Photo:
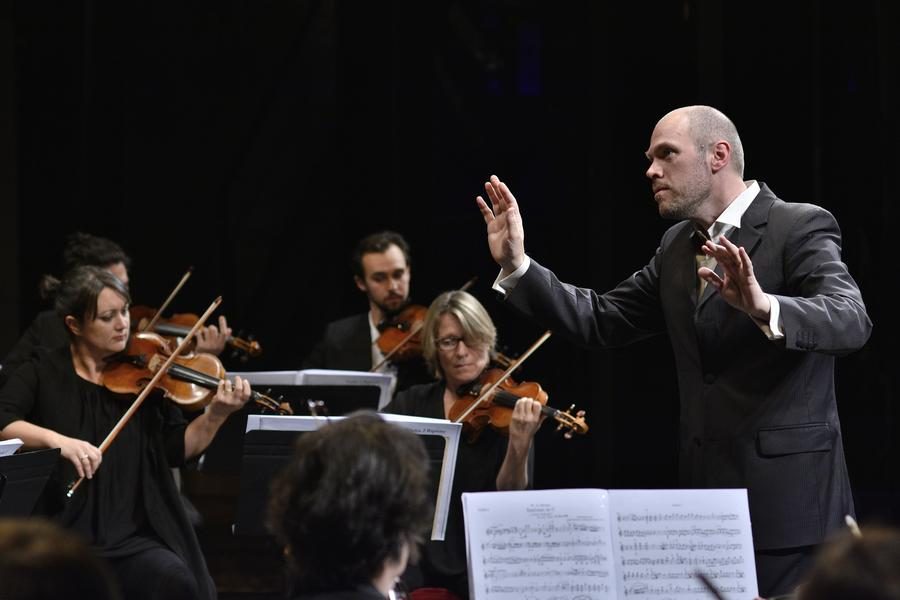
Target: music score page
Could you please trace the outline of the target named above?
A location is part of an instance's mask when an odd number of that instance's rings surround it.
[[[702,572],[726,599],[751,600],[757,596],[755,567],[746,490],[617,490],[573,489],[463,494],[470,575],[470,595],[477,600],[592,600],[628,598],[706,600],[712,596],[696,574]]]

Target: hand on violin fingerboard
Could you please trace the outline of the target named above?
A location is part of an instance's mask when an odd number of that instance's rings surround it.
[[[542,404],[535,399],[524,397],[517,400],[513,410],[509,428],[510,442],[514,443],[518,440],[525,444],[530,444],[531,440],[539,428],[545,417],[542,414]]]
[[[228,326],[227,321],[225,316],[221,315],[218,318],[218,327],[215,325],[208,325],[198,330],[196,334],[196,351],[208,353],[216,355],[220,355],[224,349],[232,333],[232,329]]]
[[[208,412],[211,416],[225,419],[232,413],[244,406],[251,396],[251,387],[249,381],[245,380],[240,377],[235,377],[233,381],[224,379],[220,381],[216,392],[208,408]]]

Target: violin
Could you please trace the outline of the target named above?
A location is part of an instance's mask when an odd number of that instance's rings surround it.
[[[390,359],[396,362],[403,362],[422,355],[422,346],[421,331],[428,309],[420,305],[409,304],[397,313],[390,316],[376,326],[380,333],[376,343],[384,356],[382,360],[372,368],[370,372],[375,372]],[[475,282],[478,277],[473,277],[459,289],[466,292]]]
[[[380,350],[385,356],[385,361],[389,358],[394,361],[400,362],[409,360],[422,354],[421,330],[428,309],[422,305],[409,304],[396,314],[389,317],[377,325],[380,334],[376,342]],[[378,364],[376,369],[382,365]]]
[[[179,355],[174,358],[165,374],[158,380],[156,387],[162,390],[165,397],[187,410],[201,410],[211,401],[219,384],[225,378],[225,368],[215,355],[204,353],[196,353],[191,355]],[[101,384],[116,393],[138,393],[144,389],[174,350],[168,341],[156,333],[144,332],[132,335],[125,351],[112,358],[103,372]],[[250,399],[267,410],[283,415],[293,413],[288,403],[282,403],[253,390]]]
[[[140,408],[150,392],[154,390],[164,376],[168,377],[169,368],[176,365],[175,359],[182,355],[196,333],[222,301],[221,296],[214,300],[173,351],[164,340],[155,342],[150,350],[154,354],[146,355],[135,361],[124,360],[113,362],[131,363],[136,366],[149,364],[151,356],[154,360],[155,371],[146,366],[138,373],[132,371],[130,381],[124,376],[113,386],[127,393],[140,390],[130,406],[98,447],[102,455],[106,451]],[[82,476],[70,484],[66,493],[66,498],[71,498],[86,478]],[[189,275],[190,271],[182,278],[182,284]],[[121,356],[130,356],[126,350]],[[101,377],[101,384],[105,378]],[[157,353],[158,349],[162,354]]]
[[[542,414],[552,418],[559,423],[556,431],[565,430],[565,439],[571,439],[574,433],[585,434],[589,428],[584,418],[585,411],[579,411],[573,416],[574,405],[564,411],[547,406],[549,396],[537,382],[515,382],[499,368],[489,368],[484,371],[478,380],[463,386],[456,391],[460,398],[450,407],[448,419],[457,423],[464,414],[463,425],[471,441],[477,439],[484,427],[489,426],[503,435],[508,435],[513,409],[519,399],[525,397],[532,398],[540,403]]]
[[[190,313],[173,314],[170,318],[158,319],[153,325],[153,332],[164,336],[185,337],[191,328],[199,319],[198,315]],[[157,314],[157,310],[146,306],[137,305],[130,308],[131,321],[133,330],[141,332],[147,328]],[[246,340],[239,337],[229,336],[225,343],[237,351],[243,352],[246,356],[255,357],[261,355],[262,351],[260,344],[254,340]]]

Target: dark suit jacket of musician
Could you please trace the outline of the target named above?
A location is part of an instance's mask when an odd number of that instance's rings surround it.
[[[321,340],[302,362],[301,368],[306,369],[311,368],[368,371],[373,367],[371,347],[372,346],[368,312],[340,319],[328,324]],[[398,363],[396,391],[401,391],[415,384],[432,382],[435,378],[428,375],[424,362],[421,357]]]
[[[729,306],[710,285],[696,302],[697,271],[691,222],[679,222],[664,234],[655,255],[645,267],[604,295],[559,282],[553,273],[534,262],[508,296],[508,303],[582,344],[615,348],[660,333],[668,333],[676,361],[680,398],[680,484],[687,488],[747,488],[756,550],[798,547],[820,543],[828,532],[843,525],[843,516],[854,511],[844,455],[834,390],[834,357],[863,347],[872,329],[858,288],[841,259],[841,235],[833,215],[814,205],[782,202],[764,184],[730,240],[747,250],[762,290],[778,297],[785,339],[771,342],[749,316]]]

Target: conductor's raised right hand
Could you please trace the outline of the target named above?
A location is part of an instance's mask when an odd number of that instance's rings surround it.
[[[490,251],[494,259],[502,269],[502,276],[508,275],[515,271],[525,261],[524,240],[524,229],[516,200],[507,186],[496,176],[491,176],[490,181],[485,183],[485,190],[491,203],[490,208],[481,195],[476,200],[487,226],[487,235]]]

